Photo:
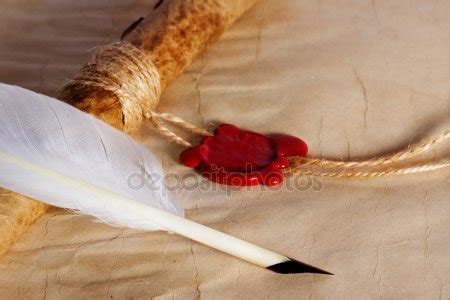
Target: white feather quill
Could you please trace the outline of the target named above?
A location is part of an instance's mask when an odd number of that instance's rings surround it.
[[[140,202],[182,216],[182,211],[168,191],[162,180],[164,174],[159,160],[130,137],[87,114],[58,100],[17,87],[0,84],[0,153],[4,154],[40,167],[92,185]],[[108,211],[108,207],[98,206],[98,197],[76,186],[66,185],[50,181],[39,173],[17,168],[12,164],[3,161],[0,165],[1,184],[7,188],[35,199],[43,199],[51,205],[68,208],[92,215],[111,225],[149,230],[162,229],[159,225],[147,221],[143,224],[124,214],[115,214]],[[142,174],[142,170],[153,176],[144,180],[155,180],[134,188],[129,183],[133,175]]]
[[[326,272],[182,218],[183,212],[165,185],[163,170],[159,161],[154,155],[125,134],[79,110],[55,99],[20,88],[0,83],[0,186],[52,205],[77,211],[94,217],[110,225],[145,230],[166,230],[174,232],[246,260],[281,273],[301,273],[305,272],[322,273]],[[129,183],[131,176],[143,173],[151,175],[148,183],[135,188]]]

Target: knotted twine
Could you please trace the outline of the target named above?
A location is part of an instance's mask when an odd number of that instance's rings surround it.
[[[168,124],[193,134],[203,136],[211,136],[210,132],[169,113],[158,113],[156,109],[161,95],[160,76],[149,55],[130,44],[125,42],[121,42],[102,48],[61,91],[61,99],[70,99],[74,92],[84,93],[88,91],[106,91],[112,93],[120,103],[123,116],[124,131],[132,131],[138,128],[145,119],[149,121],[156,131],[170,141],[189,148],[193,145],[168,128]],[[422,142],[395,153],[358,161],[337,161],[320,158],[298,157],[289,157],[291,167],[284,169],[285,175],[298,175],[343,178],[372,178],[398,174],[410,174],[441,169],[450,166],[450,158],[435,162],[426,162],[405,166],[397,166],[399,162],[411,159],[426,152],[450,138],[450,131],[445,131],[430,141]]]
[[[171,141],[186,147],[193,146],[189,142],[180,137],[163,124],[171,124],[194,134],[203,135],[211,135],[207,131],[168,113],[159,113],[155,111],[161,95],[160,76],[157,69],[147,54],[129,43],[121,42],[104,47],[85,65],[81,69],[63,88],[60,94],[62,99],[70,99],[74,93],[79,94],[86,91],[108,91],[115,95],[120,103],[123,116],[124,130],[128,132],[138,129],[144,119],[148,119],[156,131]]]

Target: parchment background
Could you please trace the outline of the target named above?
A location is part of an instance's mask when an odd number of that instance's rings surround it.
[[[233,191],[229,197],[225,191],[211,191],[209,183],[192,192],[180,193],[188,218],[333,272],[334,277],[307,275],[277,275],[178,236],[117,229],[94,223],[90,219],[55,209],[38,221],[0,261],[0,298],[7,299],[126,299],[155,297],[159,299],[242,299],[354,298],[448,299],[450,295],[450,171],[445,170],[429,174],[361,181],[329,180],[316,181],[307,191],[288,191],[287,187],[274,191]],[[300,136],[310,144],[311,155],[338,158],[365,157],[397,149],[423,137],[450,118],[450,4],[449,0],[295,1],[261,0],[163,94],[160,110],[174,113],[199,124],[227,122],[262,132],[283,132]],[[0,21],[0,81],[18,85],[52,96],[92,53],[93,47],[114,41],[128,25],[153,7],[154,1],[101,1],[1,0]],[[176,160],[181,147],[170,145],[146,128],[139,138],[162,156],[169,171],[184,174],[189,170],[178,165]],[[324,187],[319,191],[313,190],[318,184]],[[432,155],[444,155],[444,150]]]

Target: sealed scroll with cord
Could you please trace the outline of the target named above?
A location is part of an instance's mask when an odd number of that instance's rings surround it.
[[[204,0],[189,1],[174,0],[162,2],[156,7],[124,36],[123,42],[108,46],[101,50],[62,90],[60,98],[80,109],[91,114],[121,130],[130,131],[138,129],[144,118],[144,112],[154,110],[158,104],[160,92],[171,82],[176,79],[191,62],[211,44],[218,39],[225,29],[257,1],[255,0],[208,1]],[[23,231],[47,210],[47,206],[42,203],[5,190],[1,197],[0,208],[2,223],[0,230],[0,253],[4,253]]]
[[[103,47],[61,90],[60,98],[75,107],[96,117],[122,131],[129,132],[137,130],[145,120],[149,122],[155,130],[169,141],[186,147],[180,154],[181,163],[191,168],[210,180],[220,184],[236,186],[279,185],[286,176],[309,176],[354,179],[363,179],[426,172],[450,167],[450,159],[410,162],[450,138],[450,133],[446,128],[436,136],[406,147],[398,152],[357,160],[347,161],[308,157],[308,145],[303,139],[285,133],[263,134],[229,124],[221,124],[212,132],[169,113],[158,111],[157,107],[162,90],[172,81],[245,10],[250,7],[253,1],[166,1],[156,6],[154,11],[149,17],[139,19],[125,31],[120,42]],[[23,186],[6,176],[2,177],[2,186],[50,204],[76,210],[93,216],[109,224],[149,230],[154,227],[178,233],[264,267],[284,273],[297,273],[308,272],[330,274],[325,271],[263,249],[192,224],[185,220],[136,204],[135,198],[104,183],[90,184],[89,175],[85,178],[74,173],[74,168],[52,166],[56,161],[48,161],[43,153],[22,154],[22,148],[29,152],[28,134],[22,143],[12,150],[6,147],[0,155],[5,170],[20,177],[43,178],[42,186],[51,180],[67,186],[67,190],[80,190],[81,195],[67,202],[54,195],[43,194],[37,185]],[[16,204],[21,222],[16,221],[15,208],[11,209],[11,224],[24,224],[11,227],[5,238],[5,245],[10,244],[14,237],[45,210],[45,206],[27,201]],[[181,137],[171,127],[202,137],[199,142],[194,143]],[[159,209],[173,214],[174,204],[170,201],[161,201]],[[102,209],[77,201],[83,198],[92,198]],[[118,206],[112,206],[111,211],[104,210],[109,196]],[[152,225],[141,227],[141,222],[153,221]],[[106,158],[110,150],[102,142]],[[138,213],[145,210],[147,219]],[[120,215],[119,210],[126,211],[125,216]],[[9,131],[7,138],[15,136]],[[21,126],[9,126],[18,130]],[[64,127],[62,138],[67,134]],[[95,138],[102,141],[102,135]],[[38,141],[45,138],[43,133]],[[56,120],[60,114],[55,113]],[[17,113],[21,110],[11,110]]]

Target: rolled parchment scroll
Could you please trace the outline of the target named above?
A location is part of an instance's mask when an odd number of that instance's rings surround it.
[[[159,2],[148,16],[140,20],[123,33],[123,41],[112,50],[108,48],[82,69],[90,69],[100,62],[113,63],[104,67],[118,76],[109,80],[118,86],[127,87],[138,95],[130,93],[124,99],[117,95],[121,91],[108,88],[102,88],[102,84],[83,84],[84,77],[80,76],[66,86],[61,93],[61,98],[82,110],[92,114],[119,129],[126,131],[131,131],[138,128],[143,119],[141,112],[145,108],[153,109],[157,107],[160,92],[179,76],[191,62],[222,34],[239,16],[254,4],[257,0],[196,0],[190,1],[178,0]],[[38,218],[48,209],[46,205],[15,193],[0,189],[0,254],[4,253],[17,238]],[[157,79],[160,86],[156,88],[149,86],[142,87],[141,73]],[[95,70],[95,77],[91,71],[89,81],[95,83],[103,74]],[[153,98],[145,94],[139,95],[142,89],[153,90]],[[118,50],[120,57],[109,59],[111,55],[116,55]],[[124,43],[128,43],[137,48],[132,49]],[[153,65],[152,71],[143,67]],[[125,82],[117,82],[117,78],[125,79]],[[131,67],[127,68],[127,63],[133,63]]]

